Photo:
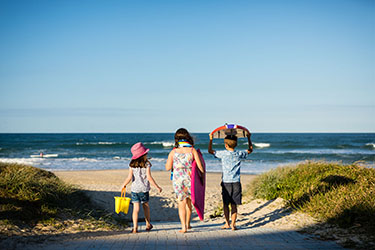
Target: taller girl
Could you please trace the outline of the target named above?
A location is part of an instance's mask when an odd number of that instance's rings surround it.
[[[178,232],[184,233],[192,227],[190,225],[192,209],[191,196],[191,176],[192,166],[193,160],[195,160],[200,171],[204,174],[204,170],[203,168],[198,154],[194,147],[194,140],[186,129],[181,128],[176,131],[175,136],[175,146],[169,154],[166,165],[166,170],[173,170],[173,187],[175,192],[178,199],[178,206],[179,216],[181,223],[182,229]]]

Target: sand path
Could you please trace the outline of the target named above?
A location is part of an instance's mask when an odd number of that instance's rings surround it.
[[[297,213],[293,213],[283,208],[283,203],[281,199],[271,201],[257,200],[248,200],[244,199],[243,205],[239,206],[238,225],[253,225],[259,227],[271,227],[281,229],[296,230],[313,224],[317,222],[311,217],[305,214]],[[97,171],[73,171],[55,172],[56,175],[66,182],[77,185],[87,192],[94,202],[109,212],[114,212],[114,196],[119,196],[122,184],[128,174],[128,170],[99,170]],[[163,191],[160,194],[156,189],[152,187],[150,193],[151,221],[179,221],[177,208],[178,204],[174,194],[170,177],[170,173],[166,171],[153,171],[152,174],[156,182],[162,187]],[[221,186],[220,188],[221,177],[221,173],[207,173],[207,178],[205,206],[205,221],[223,221],[223,217],[209,218],[221,204]],[[241,182],[244,189],[256,177],[253,175],[241,175]],[[193,210],[192,221],[199,221],[197,214]],[[132,206],[126,216],[131,220]],[[130,185],[128,185],[127,196],[129,196],[130,190]],[[139,215],[143,218],[142,211]]]
[[[122,232],[110,232],[99,234],[73,234],[69,237],[52,242],[47,241],[42,244],[27,244],[22,246],[23,249],[130,249],[253,249],[344,249],[334,242],[316,240],[313,235],[296,233],[303,226],[314,224],[315,220],[304,214],[291,212],[283,208],[283,203],[280,199],[271,201],[255,200],[245,200],[243,205],[239,206],[238,231],[220,229],[223,222],[223,217],[211,218],[209,217],[221,202],[220,174],[209,173],[207,177],[206,208],[205,219],[202,223],[194,212],[193,216],[192,229],[186,234],[179,233],[180,225],[178,218],[177,204],[168,172],[159,171],[152,174],[163,190],[160,194],[153,188],[150,193],[151,218],[154,228],[151,232],[145,232],[145,223],[141,221],[139,229],[140,233],[134,235],[130,233],[131,227]],[[105,170],[103,171],[84,171],[56,172],[56,175],[65,181],[79,186],[87,192],[97,204],[110,212],[114,212],[114,195],[119,195],[119,190],[127,174],[127,170]],[[243,186],[252,181],[255,176],[247,175],[242,175]],[[131,210],[126,216],[131,220]]]

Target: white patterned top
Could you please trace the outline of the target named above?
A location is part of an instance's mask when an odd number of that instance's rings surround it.
[[[131,192],[137,193],[144,192],[149,192],[150,190],[150,184],[147,178],[147,168],[151,168],[148,166],[145,168],[132,168],[133,172],[131,190]]]

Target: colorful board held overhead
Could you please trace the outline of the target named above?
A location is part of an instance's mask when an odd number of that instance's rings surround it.
[[[226,124],[217,128],[211,132],[212,137],[218,139],[223,139],[228,135],[234,135],[238,137],[236,138],[242,138],[247,137],[248,134],[250,134],[250,131],[246,128],[242,126],[234,124]]]

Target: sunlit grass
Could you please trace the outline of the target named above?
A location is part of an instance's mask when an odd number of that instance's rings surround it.
[[[270,199],[274,199],[280,197],[286,200],[288,205],[291,207],[310,214],[323,221],[336,224],[342,227],[346,227],[359,226],[367,230],[370,234],[374,234],[375,230],[375,169],[366,168],[356,165],[344,165],[336,163],[318,162],[305,162],[296,166],[282,167],[272,170],[259,176],[252,184],[250,189],[253,196],[257,198]]]
[[[50,225],[58,229],[67,225],[66,221],[76,221],[88,227],[95,228],[113,228],[120,223],[113,220],[110,215],[92,205],[90,199],[86,196],[84,192],[73,186],[65,183],[52,173],[35,167],[25,165],[5,163],[0,163],[0,225],[7,227],[12,225],[32,228],[39,223]]]

